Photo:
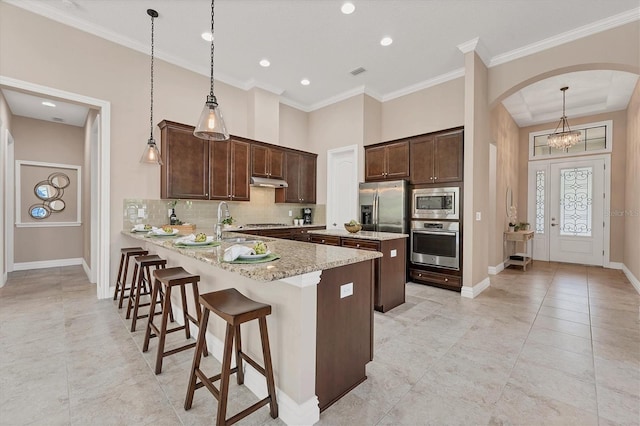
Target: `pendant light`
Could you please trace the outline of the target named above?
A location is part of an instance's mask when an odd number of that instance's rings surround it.
[[[229,140],[229,134],[226,128],[223,117],[214,94],[214,76],[213,72],[214,68],[214,0],[211,0],[211,37],[210,60],[210,92],[207,98],[196,127],[194,131],[195,136],[202,139],[217,141]]]
[[[565,93],[568,87],[562,87],[561,90],[563,94],[563,109],[562,116],[553,134],[549,135],[547,139],[547,145],[553,148],[564,150],[579,143],[581,135],[579,131],[571,131],[565,112]],[[558,132],[559,127],[562,126],[562,131]]]
[[[153,99],[154,67],[154,19],[158,17],[158,12],[152,9],[148,9],[147,13],[151,18],[151,48],[150,85],[151,88],[150,93],[150,135],[145,150],[139,162],[143,163],[163,165],[162,164],[161,156],[153,136]]]

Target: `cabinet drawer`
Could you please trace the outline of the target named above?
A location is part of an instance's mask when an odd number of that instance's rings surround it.
[[[438,285],[450,287],[461,287],[461,278],[458,276],[436,273],[428,271],[414,269],[410,269],[410,278],[415,281],[428,283],[432,283]]]
[[[353,238],[341,238],[341,245],[345,247],[360,249],[365,250],[379,251],[380,247],[379,246],[379,242],[370,240],[357,239]]]
[[[329,245],[340,246],[340,237],[335,236],[317,235],[311,235],[311,242],[313,243]]]

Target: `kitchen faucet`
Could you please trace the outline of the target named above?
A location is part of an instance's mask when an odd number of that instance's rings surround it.
[[[221,241],[222,233],[222,220],[229,218],[230,216],[228,205],[225,201],[221,201],[218,206],[217,213],[217,221],[215,230],[216,232],[216,239]],[[224,209],[224,219],[223,216],[223,207]]]

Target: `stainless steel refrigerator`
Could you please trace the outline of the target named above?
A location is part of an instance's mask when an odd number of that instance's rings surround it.
[[[409,198],[406,180],[397,180],[374,183],[360,183],[359,190],[359,204],[360,220],[363,230],[374,231],[398,233],[408,233],[408,206]]]

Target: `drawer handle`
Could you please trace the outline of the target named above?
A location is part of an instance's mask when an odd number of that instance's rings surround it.
[[[323,239],[320,241],[323,243],[326,241]]]
[[[422,277],[422,274],[420,273],[417,275],[420,277]]]
[[[360,244],[356,244],[356,247],[360,247]]]
[[[450,280],[448,278],[444,278],[444,281],[447,282]]]

